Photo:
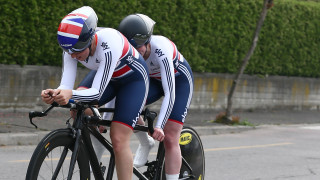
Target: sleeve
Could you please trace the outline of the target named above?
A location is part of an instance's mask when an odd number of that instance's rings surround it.
[[[123,46],[123,40],[120,34],[110,34],[108,37],[108,43],[110,47],[110,49],[102,50],[98,52],[100,52],[99,56],[101,59],[101,61],[96,74],[93,81],[92,87],[88,89],[84,90],[73,90],[73,94],[72,98],[79,101],[88,102],[100,99],[108,84],[112,76],[122,52]],[[101,48],[98,45],[97,48]]]
[[[157,122],[155,127],[163,129],[172,111],[173,106],[175,101],[175,79],[173,62],[171,57],[169,56],[174,52],[170,52],[170,50],[161,49],[165,51],[163,51],[164,56],[162,56],[160,61],[159,61],[161,76],[162,85],[164,93],[164,97],[162,102],[160,111]]]
[[[65,53],[62,54],[63,60],[62,71],[62,75],[60,85],[57,89],[73,89],[76,77],[77,69],[77,60],[73,59],[69,54]]]

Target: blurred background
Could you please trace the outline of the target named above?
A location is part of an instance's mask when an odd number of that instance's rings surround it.
[[[251,45],[253,34],[262,9],[263,0],[163,0],[159,1],[141,0],[120,1],[116,0],[103,1],[99,0],[76,0],[72,1],[62,0],[0,0],[0,102],[0,111],[7,112],[17,112],[42,108],[46,106],[41,102],[40,95],[41,90],[47,88],[54,88],[59,85],[61,74],[62,51],[57,42],[57,28],[62,18],[68,13],[75,9],[85,5],[90,6],[95,10],[99,18],[98,26],[103,27],[117,28],[122,18],[133,13],[144,13],[156,21],[154,33],[163,35],[174,41],[179,50],[189,62],[195,74],[195,87],[191,109],[195,110],[218,111],[226,108],[228,91],[244,57]],[[295,110],[305,109],[312,110],[319,110],[320,100],[320,86],[318,82],[320,75],[320,0],[283,0],[274,2],[274,7],[269,10],[261,30],[258,44],[245,70],[236,90],[233,101],[233,108],[244,110],[285,108]],[[79,65],[77,84],[88,71]]]

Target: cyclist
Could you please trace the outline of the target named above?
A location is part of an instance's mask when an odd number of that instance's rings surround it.
[[[160,141],[164,140],[165,152],[165,165],[166,179],[178,179],[181,165],[181,153],[179,143],[179,138],[187,112],[189,106],[191,101],[193,90],[193,75],[190,67],[188,63],[181,53],[178,50],[175,44],[166,37],[158,35],[152,35],[155,22],[147,16],[142,14],[131,14],[123,19],[120,24],[118,29],[140,53],[146,61],[149,70],[150,82],[147,104],[151,104],[164,96],[157,122],[154,129],[153,138]],[[143,164],[146,158],[140,158],[140,156],[146,156],[149,154],[141,154],[147,151],[138,149],[136,154],[134,163]],[[147,149],[149,146],[141,146],[139,147]],[[145,140],[148,138],[137,138],[140,140]],[[145,142],[141,142],[141,144],[146,144]]]
[[[179,53],[175,44],[166,37],[157,35],[152,35],[155,22],[147,16],[142,14],[133,14],[124,18],[121,22],[118,29],[140,53],[144,58],[147,64],[149,70],[150,82],[147,104],[151,104],[164,96],[154,133],[153,138],[160,141],[164,140],[165,150],[165,165],[166,179],[178,179],[181,163],[181,153],[179,143],[179,138],[187,112],[189,106],[191,101],[193,90],[193,75],[190,66],[184,57]],[[136,167],[143,166],[147,161],[148,155],[154,144],[153,139],[149,137],[147,133],[138,131],[134,134],[139,138],[140,144],[136,152],[134,163]],[[91,70],[80,84],[85,87],[91,87],[90,83],[96,72]],[[109,119],[112,115],[109,113],[105,113],[103,119]],[[112,101],[105,105],[112,108]],[[137,123],[143,124],[141,117]]]
[[[92,7],[85,6],[73,11],[63,18],[58,29],[58,42],[63,51],[63,71],[60,86],[56,89],[46,89],[41,92],[42,100],[49,105],[55,101],[60,104],[67,104],[70,98],[78,101],[87,102],[98,100],[100,106],[111,100],[116,96],[114,118],[110,130],[110,135],[114,150],[117,173],[118,178],[125,180],[132,178],[133,165],[133,160],[129,142],[132,134],[132,130],[146,101],[149,85],[148,70],[145,62],[137,50],[133,48],[125,37],[115,29],[105,28],[96,32],[98,18]],[[93,80],[92,87],[84,90],[72,90],[75,82],[77,66],[78,62],[90,69],[97,70]]]

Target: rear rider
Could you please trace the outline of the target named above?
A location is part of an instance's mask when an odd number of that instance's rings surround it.
[[[166,180],[178,179],[181,163],[181,153],[179,143],[179,138],[187,112],[189,106],[191,101],[193,90],[193,75],[190,67],[187,61],[178,50],[175,44],[166,37],[152,34],[155,23],[152,19],[145,15],[141,14],[133,14],[124,18],[121,22],[118,29],[140,53],[146,61],[149,71],[150,80],[149,91],[147,101],[147,105],[152,103],[164,96],[157,122],[155,127],[155,131],[152,136],[155,140],[164,141],[165,151],[165,164]],[[148,155],[155,142],[147,133],[139,131],[134,133],[139,138],[140,144],[137,150],[134,160],[134,164],[137,168],[143,166],[147,161]],[[92,70],[79,85],[83,88],[87,88],[91,86],[92,79],[96,72]],[[104,113],[104,119],[110,119],[112,113]],[[105,107],[113,107],[112,102],[108,102]],[[143,124],[141,117],[137,123]],[[99,153],[101,158],[102,152]]]
[[[147,100],[147,104],[150,104],[158,100],[163,96],[164,96],[157,122],[156,123],[155,130],[152,136],[155,139],[160,141],[164,140],[165,154],[165,164],[166,180],[178,179],[181,165],[181,153],[179,143],[179,138],[191,100],[193,91],[193,75],[190,67],[188,63],[181,53],[178,50],[175,44],[166,37],[158,35],[152,35],[155,22],[147,16],[142,14],[133,14],[124,18],[121,22],[118,29],[140,53],[146,61],[149,71],[150,81],[149,92]],[[140,141],[140,145],[136,153],[134,163],[137,167],[146,164],[148,154],[153,143],[146,133],[140,132],[135,133]],[[139,124],[144,122],[140,119]]]
[[[116,96],[114,117],[110,130],[110,135],[114,150],[116,165],[118,179],[127,180],[132,178],[133,167],[132,166],[133,162],[132,153],[130,149],[129,143],[133,128],[134,127],[144,105],[147,97],[149,85],[148,71],[144,60],[123,35],[115,29],[107,28],[102,29],[96,32],[97,22],[97,15],[91,7],[85,6],[73,11],[63,18],[58,29],[58,41],[60,46],[63,50],[63,72],[60,86],[56,89],[47,89],[42,91],[41,95],[44,102],[50,105],[54,101],[62,105],[67,104],[70,98],[78,101],[87,102],[98,100],[100,106],[110,101]],[[81,63],[86,67],[92,70],[96,70],[91,87],[84,90],[73,90],[74,84],[76,77],[77,63]]]

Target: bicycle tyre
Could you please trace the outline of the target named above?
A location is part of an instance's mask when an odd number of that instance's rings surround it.
[[[204,149],[200,137],[196,131],[192,128],[188,126],[184,126],[181,133],[179,142],[182,156],[187,162],[190,166],[192,168],[193,174],[197,180],[203,180],[205,176],[205,160]],[[189,174],[190,173],[187,167],[182,163],[182,166],[180,172],[180,177],[182,177]]]
[[[192,174],[195,178],[191,178],[189,179],[204,180],[205,174],[205,159],[203,146],[200,137],[196,131],[192,128],[188,126],[184,126],[181,132],[179,143],[180,144],[181,154],[184,159],[185,159],[192,169]],[[182,163],[182,166],[181,166],[179,178],[182,178],[187,176],[191,174],[190,170]],[[161,180],[166,180],[165,175],[165,162],[164,164],[165,159],[163,157],[163,163],[161,175]]]
[[[26,176],[26,180],[47,179],[52,179],[52,176],[56,168],[56,165],[59,161],[61,154],[62,149],[67,148],[67,156],[64,160],[58,175],[58,179],[66,179],[68,175],[69,165],[70,165],[69,161],[73,151],[74,141],[75,140],[72,136],[71,129],[59,129],[51,132],[42,139],[36,148],[32,156],[28,167]],[[90,171],[89,160],[86,154],[86,150],[81,142],[77,160],[72,180],[73,179],[90,180]],[[57,157],[59,158],[54,158],[53,156]],[[51,168],[48,166],[53,166]]]

